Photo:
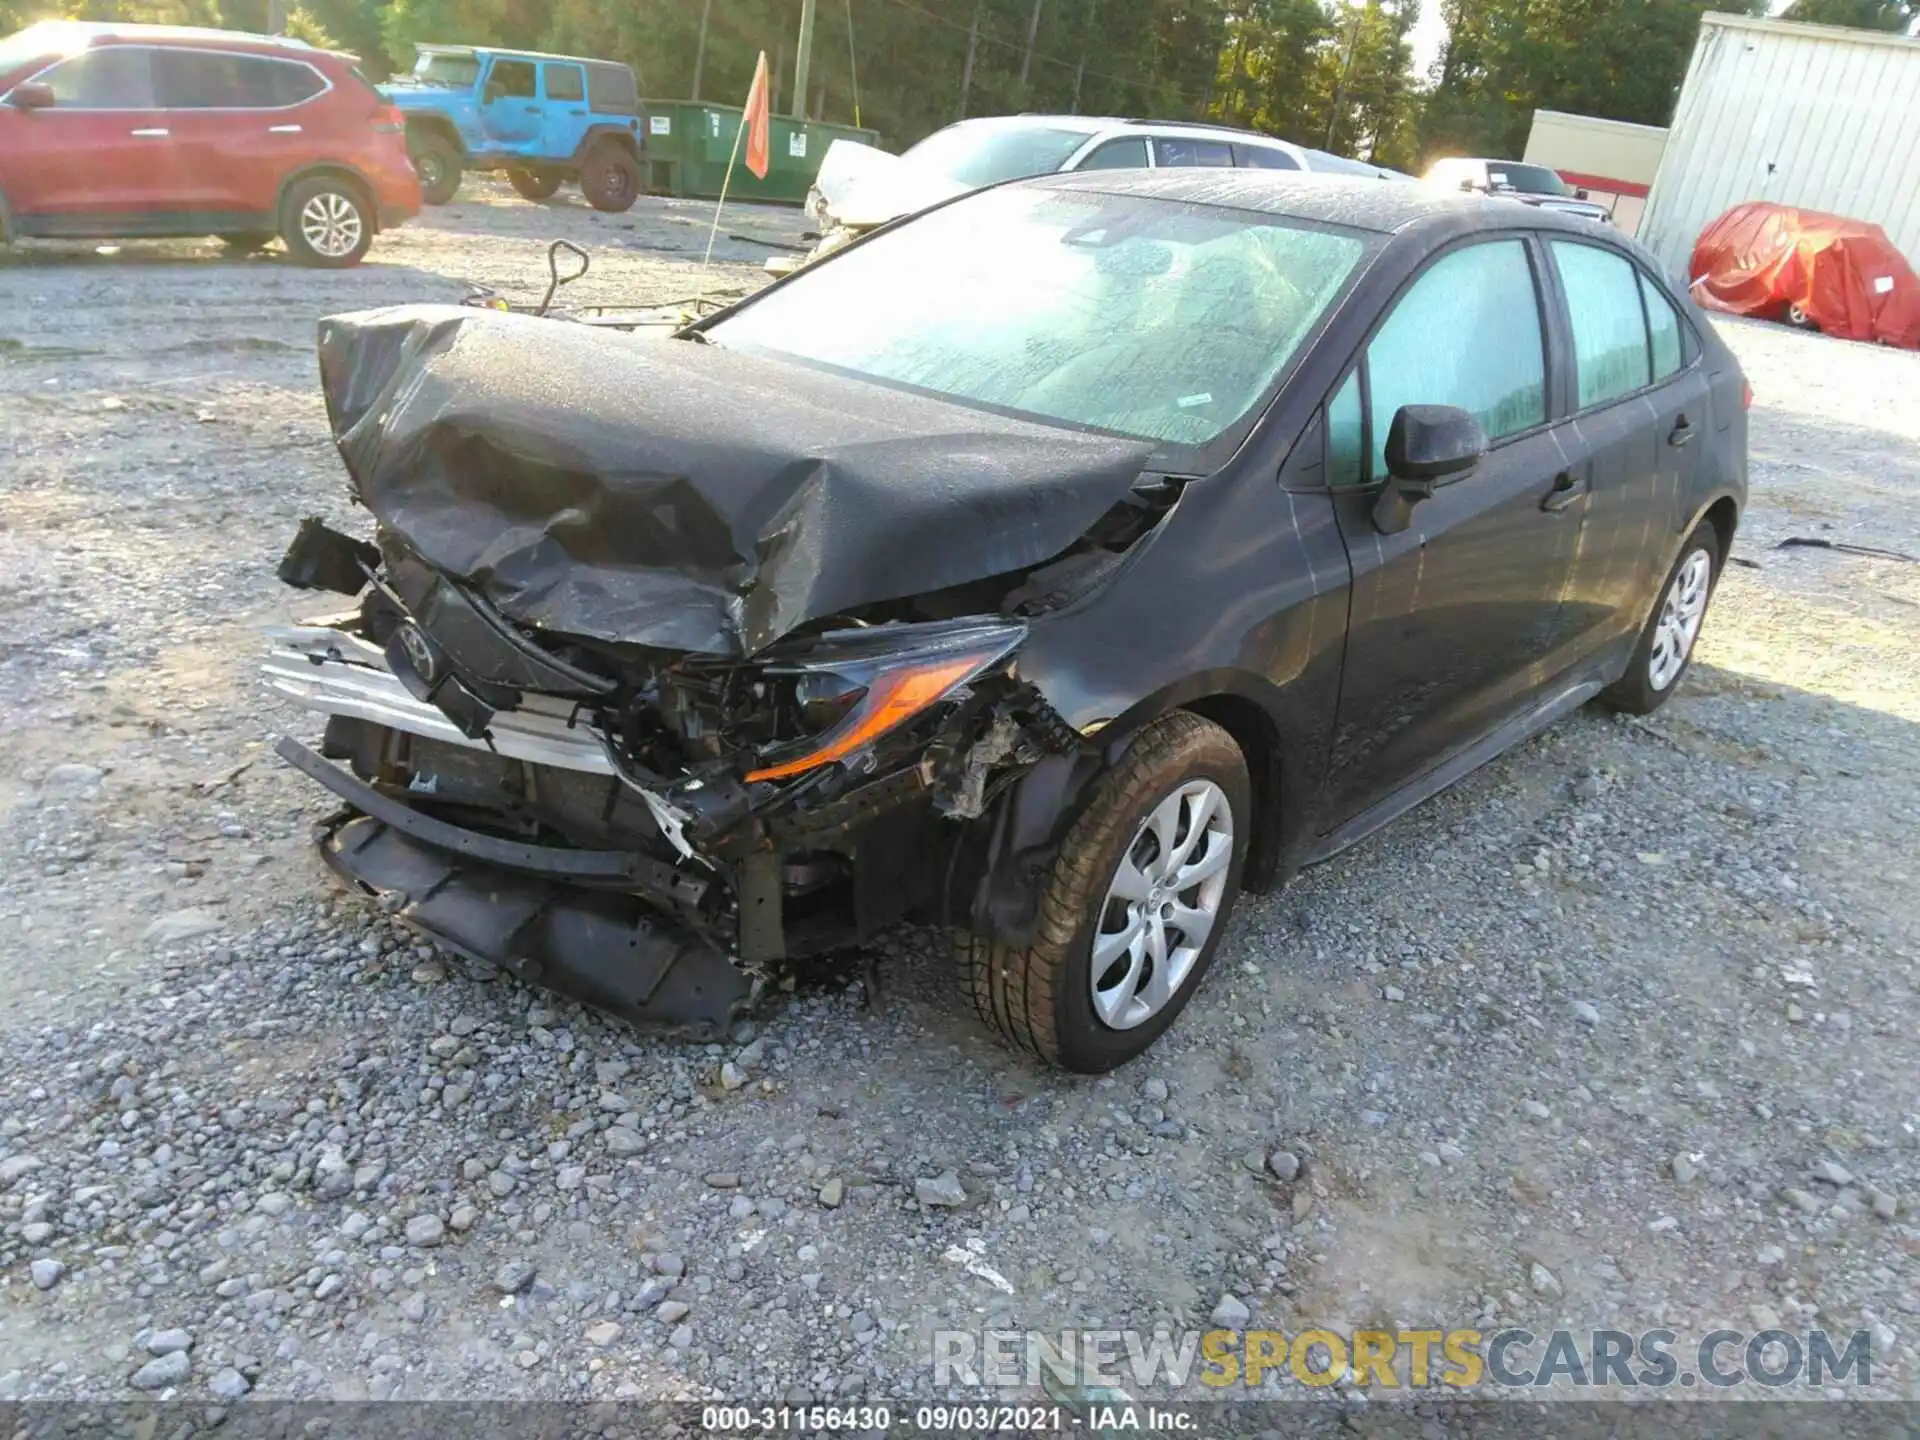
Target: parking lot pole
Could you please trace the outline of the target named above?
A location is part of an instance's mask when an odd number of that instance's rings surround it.
[[[817,0],[803,0],[795,69],[794,106],[792,113],[795,118],[804,120],[806,116],[808,85]]]

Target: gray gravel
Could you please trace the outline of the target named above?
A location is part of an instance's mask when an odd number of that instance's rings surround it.
[[[1872,1329],[1882,1392],[1920,1397],[1910,1356],[1920,1332],[1920,1099],[1915,1082],[1920,905],[1911,825],[1920,808],[1920,566],[1776,543],[1794,535],[1920,551],[1920,358],[1734,322],[1755,389],[1755,506],[1683,695],[1645,723],[1583,713],[1280,895],[1246,903],[1204,993],[1147,1061],[1099,1082],[1041,1074],[963,1018],[937,937],[904,931],[886,944],[891,982],[874,1014],[837,982],[780,996],[727,1046],[671,1047],[425,949],[323,882],[305,839],[323,800],[265,753],[274,734],[313,726],[265,699],[253,676],[259,624],[297,613],[270,573],[299,516],[352,525],[313,380],[311,322],[328,309],[458,294],[461,277],[535,279],[544,234],[594,242],[598,296],[687,294],[689,212],[652,201],[615,223],[483,187],[341,276],[217,258],[212,245],[34,248],[0,258],[0,839],[11,862],[0,876],[0,1396],[812,1397],[926,1396],[934,1327],[1452,1324]],[[795,216],[767,211],[728,228],[794,231]],[[718,278],[752,284],[736,244]]]

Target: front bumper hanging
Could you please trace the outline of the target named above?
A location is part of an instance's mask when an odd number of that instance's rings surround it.
[[[707,882],[663,862],[641,855],[526,845],[471,831],[424,815],[368,786],[292,739],[283,737],[276,749],[282,757],[357,809],[322,824],[317,838],[322,858],[340,880],[379,899],[395,919],[461,955],[501,967],[527,982],[544,985],[636,1025],[668,1028],[700,1042],[720,1038],[757,998],[759,980],[671,915],[698,904]]]

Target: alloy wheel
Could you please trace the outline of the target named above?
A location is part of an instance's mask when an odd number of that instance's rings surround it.
[[[1089,973],[1093,1008],[1098,1019],[1111,1029],[1126,1030],[1142,1025],[1167,1008],[1191,976],[1221,913],[1234,849],[1233,816],[1229,798],[1218,784],[1202,779],[1183,784],[1148,813],[1123,854],[1104,901],[1094,935]]]
[[[327,259],[340,259],[352,254],[361,242],[364,224],[358,207],[347,197],[335,191],[324,191],[311,197],[301,209],[299,220],[302,235],[309,247],[318,255]]]
[[[1712,574],[1712,558],[1705,549],[1695,549],[1684,561],[1667,592],[1648,659],[1648,682],[1655,691],[1663,691],[1674,682],[1685,665],[1700,629],[1708,603]]]

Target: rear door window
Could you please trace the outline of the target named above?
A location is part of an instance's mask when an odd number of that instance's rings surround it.
[[[1385,476],[1385,445],[1393,417],[1403,405],[1451,405],[1475,415],[1491,441],[1543,424],[1546,418],[1544,337],[1532,267],[1525,244],[1517,238],[1473,244],[1447,254],[1427,268],[1402,297],[1367,348],[1373,476]]]
[[[171,109],[278,109],[296,105],[323,92],[327,82],[309,65],[264,57],[175,47],[153,51],[154,84],[160,107]]]
[[[1641,297],[1639,272],[1626,257],[1600,247],[1556,239],[1548,243],[1565,292],[1574,343],[1578,409],[1584,410],[1628,395],[1651,384],[1647,323]]]
[[[1264,168],[1282,170],[1297,170],[1301,168],[1291,155],[1284,151],[1270,147],[1242,144],[1237,144],[1232,147],[1236,163],[1243,168]]]
[[[1143,137],[1129,137],[1109,141],[1099,146],[1084,159],[1077,168],[1083,170],[1147,168],[1149,164],[1147,140]]]
[[[571,65],[549,64],[544,67],[544,73],[547,99],[551,101],[578,102],[585,98],[585,86],[584,73],[580,67]]]
[[[1232,146],[1225,142],[1206,139],[1161,136],[1154,139],[1156,165],[1163,167],[1232,167],[1234,163]]]
[[[150,60],[151,51],[144,48],[102,46],[65,61],[40,74],[37,79],[51,88],[57,107],[86,110],[143,110],[155,106]]]

